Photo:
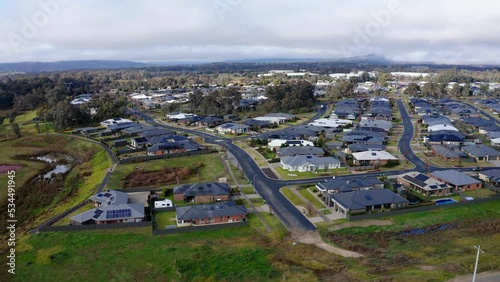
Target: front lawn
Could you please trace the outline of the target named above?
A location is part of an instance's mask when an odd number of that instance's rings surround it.
[[[311,172],[295,172],[297,171],[291,172],[287,170],[286,170],[279,166],[276,166],[275,169],[278,173],[281,179],[286,180],[303,179],[310,178],[314,178],[328,176],[335,176],[346,175],[350,174],[349,170],[346,168],[342,168],[329,170],[325,173],[321,171],[317,173]]]

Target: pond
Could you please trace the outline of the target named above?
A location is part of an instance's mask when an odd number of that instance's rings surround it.
[[[55,166],[49,171],[43,174],[38,175],[36,179],[49,180],[53,179],[57,174],[63,174],[67,172],[71,169],[72,165],[76,160],[71,156],[66,154],[56,153],[51,153],[41,156],[33,157],[33,159],[44,162],[50,164],[55,164]]]

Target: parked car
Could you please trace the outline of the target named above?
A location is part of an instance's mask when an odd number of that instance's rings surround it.
[[[483,169],[480,167],[476,167],[471,170],[473,171],[480,171]]]

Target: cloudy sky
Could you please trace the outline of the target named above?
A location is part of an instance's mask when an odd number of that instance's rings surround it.
[[[138,1],[124,0],[0,0],[0,62],[78,60],[96,59],[131,60],[145,62],[186,61],[219,61],[235,59],[270,58],[342,58],[370,54],[375,54],[399,61],[429,61],[449,63],[500,63],[500,2],[493,0],[461,1],[443,0],[359,0],[355,1],[311,0],[146,0]]]

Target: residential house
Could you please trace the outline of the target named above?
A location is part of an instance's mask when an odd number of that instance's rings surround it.
[[[314,155],[308,156],[300,155],[295,156],[287,156],[281,157],[281,166],[284,170],[293,171],[303,172],[310,171],[314,172],[319,171],[325,171],[329,169],[333,169],[340,168],[342,164],[340,161],[332,157],[319,157]]]
[[[391,129],[393,125],[392,126],[392,121],[384,120],[363,120],[359,122],[358,127],[365,129],[372,128],[380,129],[386,132],[389,132]]]
[[[277,125],[273,123],[268,121],[252,119],[244,122],[243,124],[250,127],[251,130],[255,131],[259,131],[260,129],[267,128],[275,127]]]
[[[459,145],[463,144],[465,140],[465,136],[459,132],[458,131],[446,130],[437,130],[439,131],[435,131],[428,133],[430,134],[423,138],[424,143],[431,144],[431,145],[436,144],[448,144]]]
[[[462,172],[455,170],[442,170],[440,171],[435,171],[430,174],[430,176],[442,182],[449,184],[453,186],[453,192],[458,192],[472,190],[481,189],[482,185],[482,182],[478,180],[473,178]]]
[[[295,115],[286,113],[270,113],[265,116],[267,117],[276,117],[284,119],[287,122],[296,120],[298,118]]]
[[[195,142],[191,140],[181,140],[183,141],[178,141],[158,143],[153,145],[147,149],[147,154],[151,156],[152,155],[164,155],[177,154],[195,151],[197,151],[201,149],[200,145]]]
[[[106,127],[108,127],[112,125],[123,124],[127,124],[132,123],[134,122],[128,119],[118,118],[113,118],[100,122],[101,126]]]
[[[500,169],[490,169],[492,170],[483,171],[479,172],[478,175],[479,179],[481,179],[481,180],[489,183],[496,186],[500,186]]]
[[[175,133],[173,130],[163,129],[156,128],[156,129],[147,130],[139,133],[138,134],[139,137],[152,138],[156,136],[169,135],[174,135]]]
[[[223,118],[225,122],[232,121],[237,121],[241,119],[236,115],[234,114],[227,114],[229,115],[224,115]]]
[[[106,190],[105,192],[101,192],[94,195],[93,195],[88,199],[91,204],[96,207],[100,207],[105,205],[118,204],[126,204],[128,201],[128,195],[125,193],[119,191],[111,190]]]
[[[371,178],[362,177],[351,180],[333,179],[326,179],[323,181],[316,184],[316,188],[321,192],[324,199],[328,198],[328,194],[342,193],[355,191],[375,189],[381,189],[384,187],[384,183],[376,178]],[[327,202],[330,206],[331,201]]]
[[[386,150],[386,146],[378,144],[361,144],[355,143],[357,144],[349,144],[346,149],[345,151],[347,154],[351,154],[356,152],[371,151],[381,151]]]
[[[137,149],[146,147],[148,143],[148,139],[145,137],[138,137],[136,138],[132,138],[131,141],[131,146]]]
[[[428,126],[427,130],[430,132],[439,131],[459,131],[457,128],[452,125],[448,124],[434,124],[436,125]]]
[[[462,147],[462,150],[468,155],[473,158],[478,162],[493,161],[500,160],[500,152],[490,147],[483,144],[477,144],[479,145],[474,145],[466,146]]]
[[[248,133],[249,131],[249,126],[231,123],[227,123],[216,127],[217,132],[224,134],[239,134]]]
[[[436,157],[445,161],[454,161],[459,162],[461,157],[462,157],[460,153],[450,149],[447,147],[443,145],[433,145],[432,144],[431,149],[433,153]]]
[[[347,217],[347,214],[362,213],[383,210],[387,210],[404,207],[409,204],[408,200],[387,189],[373,189],[369,190],[363,190],[343,193],[331,194],[330,201],[334,211],[339,213]]]
[[[275,139],[269,142],[268,141],[268,146],[271,150],[276,149],[276,150],[282,147],[283,146],[310,146],[314,147],[314,143],[310,141],[304,140],[289,140]]]
[[[181,201],[199,203],[209,203],[219,201],[229,201],[231,193],[229,185],[225,183],[211,182],[199,182],[201,183],[179,185],[179,186],[174,187],[173,192],[174,196],[174,200]]]
[[[89,203],[96,207],[96,208],[90,210],[71,217],[70,225],[108,224],[115,223],[124,223],[139,222],[143,220],[145,215],[144,210],[144,205],[139,203],[133,204],[128,204],[128,195],[125,193],[113,190],[107,190],[104,192],[100,192],[88,198]]]
[[[139,203],[134,204],[118,204],[106,205],[99,207],[71,217],[71,225],[79,225],[102,224],[125,223],[139,222],[143,221],[145,215],[144,212],[144,205]]]
[[[452,193],[453,188],[450,184],[445,183],[421,173],[417,172],[410,172],[398,177],[397,181],[407,187],[427,197],[434,196],[443,196],[448,195]]]
[[[220,118],[216,117],[206,117],[196,122],[198,126],[203,126],[211,128],[215,127],[224,123],[224,120]]]
[[[353,153],[352,155],[354,160],[354,164],[357,165],[384,165],[388,163],[390,161],[395,161],[399,159],[396,157],[384,150],[381,151],[368,151]]]
[[[305,155],[314,155],[320,157],[324,156],[324,152],[323,149],[317,147],[307,146],[293,146],[289,147],[277,148],[277,156],[280,157],[290,156]]]
[[[176,212],[177,226],[190,226],[214,224],[218,224],[238,222],[246,221],[248,212],[244,205],[238,205],[234,202],[230,201],[231,202],[224,202],[213,204],[196,205],[177,207]]]
[[[189,117],[194,117],[197,115],[190,113],[173,113],[171,114],[167,114],[166,116],[168,120],[176,122],[182,119],[191,118]]]

